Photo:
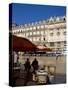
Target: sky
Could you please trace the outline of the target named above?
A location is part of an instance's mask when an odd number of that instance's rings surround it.
[[[50,17],[55,16],[65,16],[66,14],[66,7],[64,6],[55,6],[45,5],[41,5],[27,4],[23,4],[13,3],[12,6],[12,22],[18,24],[23,24],[30,23],[38,21],[46,20]]]

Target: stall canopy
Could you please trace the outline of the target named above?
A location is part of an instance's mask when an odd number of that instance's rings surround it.
[[[36,45],[35,45],[27,39],[26,38],[18,37],[13,35],[12,38],[13,50],[16,51],[36,51],[37,47],[36,49]]]
[[[42,46],[37,46],[32,43],[32,42],[25,38],[16,36],[14,35],[12,35],[12,43],[13,51],[35,51],[33,52],[42,51],[44,52],[51,51],[53,50],[45,46],[43,47],[44,46],[40,47]]]
[[[51,52],[52,50],[52,49],[47,47],[46,45],[44,46],[40,46],[42,45],[36,47],[39,49],[37,50],[45,52],[46,51],[47,52]]]

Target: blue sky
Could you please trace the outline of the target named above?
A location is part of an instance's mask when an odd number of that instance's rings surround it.
[[[23,4],[13,3],[12,6],[12,22],[15,22],[17,24],[22,24],[29,23],[37,21],[40,21],[45,19],[45,20],[49,18],[51,16],[62,16],[66,15],[66,7],[64,6],[55,6],[45,5],[41,5],[27,4]]]

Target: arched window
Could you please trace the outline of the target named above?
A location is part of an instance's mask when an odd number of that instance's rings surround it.
[[[45,42],[45,37],[43,39]]]
[[[41,29],[45,28],[44,27],[44,25],[41,25]]]
[[[66,31],[64,31],[63,34],[66,35]]]
[[[50,36],[53,36],[54,33],[52,32],[51,34],[50,32]]]
[[[57,32],[57,36],[61,35],[60,34],[60,32]]]
[[[40,29],[40,26],[37,26],[37,29]]]
[[[33,27],[33,30],[36,30],[36,27]]]

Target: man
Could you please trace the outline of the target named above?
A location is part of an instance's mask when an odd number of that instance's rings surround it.
[[[27,60],[24,65],[25,65],[25,70],[28,71],[29,71],[31,67],[30,62],[28,57]]]
[[[30,73],[30,69],[31,67],[30,62],[28,57],[27,60],[24,65],[25,65],[25,69],[26,71],[25,78],[24,85],[25,87],[30,80],[30,75],[31,77]]]
[[[32,65],[35,73],[35,70],[38,70],[38,62],[36,58],[35,58],[33,62],[32,61]]]

